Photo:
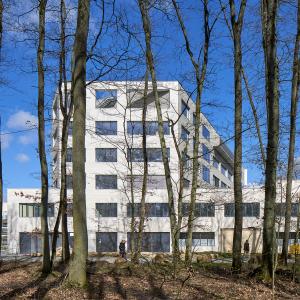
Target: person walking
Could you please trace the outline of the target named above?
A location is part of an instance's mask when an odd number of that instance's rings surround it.
[[[121,257],[127,260],[126,257],[126,241],[124,240],[122,240],[119,245],[119,252]]]
[[[249,242],[247,239],[244,244],[244,254],[248,255],[249,254],[250,248]]]

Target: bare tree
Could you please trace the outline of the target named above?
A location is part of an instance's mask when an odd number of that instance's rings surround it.
[[[85,175],[85,129],[86,107],[86,69],[87,47],[87,42],[89,25],[90,5],[90,0],[79,0],[78,5],[77,24],[74,44],[73,48],[72,77],[71,96],[74,104],[73,127],[73,217],[74,241],[73,256],[70,264],[69,277],[69,281],[72,285],[79,286],[85,286],[87,283],[86,271],[87,267],[86,263],[88,251],[88,242],[86,216],[86,205],[85,184],[86,180]]]
[[[193,150],[193,155],[192,162],[193,160],[192,176],[191,197],[188,220],[187,231],[186,247],[185,258],[186,262],[190,264],[192,256],[192,236],[193,228],[194,214],[196,199],[196,192],[198,187],[199,175],[199,147],[200,143],[199,141],[200,137],[199,136],[201,120],[201,101],[205,78],[207,70],[209,44],[212,27],[209,26],[209,17],[208,2],[207,0],[203,1],[203,16],[204,40],[204,44],[201,50],[203,50],[203,55],[201,65],[195,57],[190,45],[190,43],[185,25],[182,17],[180,11],[179,7],[176,1],[172,0],[181,29],[185,42],[185,47],[190,59],[194,69],[196,80],[197,85],[196,106],[194,130],[194,138],[195,138]]]
[[[48,170],[45,146],[45,124],[44,111],[45,107],[44,100],[44,90],[45,86],[44,77],[44,67],[43,63],[45,48],[45,20],[46,8],[47,0],[41,0],[39,3],[39,39],[37,53],[38,79],[38,141],[39,155],[41,170],[41,187],[42,191],[41,202],[41,226],[42,238],[43,250],[42,248],[43,256],[43,260],[42,273],[49,273],[51,269],[50,262],[49,237],[48,224],[47,218],[48,200]]]
[[[265,184],[265,198],[264,213],[263,236],[262,267],[262,276],[266,281],[273,277],[274,273],[275,237],[275,212],[277,164],[279,133],[279,103],[278,80],[277,44],[276,32],[277,24],[278,0],[261,0],[261,13],[263,42],[263,46],[265,62],[265,87],[267,114],[268,133],[266,159]]]
[[[146,123],[147,105],[148,83],[149,78],[148,77],[148,70],[146,70],[145,79],[145,84],[143,98],[142,122],[143,133],[142,140],[143,162],[143,177],[141,197],[140,219],[138,228],[137,243],[135,257],[135,261],[139,263],[139,258],[141,254],[142,248],[142,244],[143,232],[145,220],[145,208],[146,204],[145,203],[147,192],[148,169],[148,165],[147,142],[147,131]]]
[[[292,182],[294,174],[295,145],[296,129],[296,124],[297,110],[299,91],[299,70],[300,66],[299,61],[300,25],[300,0],[298,0],[297,17],[297,31],[295,40],[294,51],[292,74],[291,100],[290,117],[289,149],[288,156],[287,182],[286,189],[286,202],[285,219],[284,234],[282,252],[282,258],[287,266],[288,250],[288,244],[290,229],[291,222],[292,190]]]
[[[176,243],[175,236],[176,232],[178,232],[174,200],[174,194],[173,189],[170,169],[165,139],[164,134],[162,113],[160,100],[159,99],[154,61],[151,44],[151,27],[150,23],[149,12],[150,4],[148,0],[139,0],[138,2],[140,11],[142,18],[144,33],[145,37],[146,51],[147,66],[152,80],[152,86],[154,94],[155,100],[155,104],[157,113],[158,127],[158,131],[162,154],[162,158],[164,167],[165,177],[167,189],[168,197],[169,209],[169,213],[171,232],[171,237],[173,250],[173,259],[177,258],[178,254],[174,252],[178,247],[174,244]]]
[[[67,148],[68,136],[68,130],[73,110],[73,98],[68,95],[66,68],[66,53],[65,38],[66,12],[65,1],[61,0],[60,5],[60,45],[59,68],[59,82],[58,86],[59,100],[59,104],[63,119],[61,139],[61,161],[60,172],[61,176],[60,181],[60,197],[58,213],[54,229],[53,236],[52,247],[51,264],[53,264],[56,252],[56,246],[57,242],[59,225],[61,219],[62,239],[62,258],[64,262],[68,262],[70,255],[67,223],[67,215],[66,211],[67,207],[67,198],[66,175]]]
[[[231,19],[231,26],[233,35],[234,51],[234,71],[235,93],[235,135],[234,158],[234,190],[235,212],[234,232],[233,241],[233,257],[232,266],[234,271],[240,271],[242,262],[241,261],[241,251],[242,233],[243,219],[242,196],[242,97],[243,99],[242,90],[242,54],[241,37],[244,15],[246,4],[246,0],[241,0],[238,16],[236,12],[234,0],[229,0]]]

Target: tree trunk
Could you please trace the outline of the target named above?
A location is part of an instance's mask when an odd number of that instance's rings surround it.
[[[135,261],[138,263],[141,255],[142,247],[142,240],[144,227],[145,215],[145,203],[147,191],[148,168],[147,142],[146,113],[147,115],[147,105],[148,83],[148,70],[146,70],[145,79],[145,83],[143,99],[144,105],[143,103],[142,120],[143,134],[142,138],[143,160],[143,173],[142,192],[141,197],[140,218],[138,232],[137,241],[137,245]]]
[[[234,50],[234,63],[235,109],[235,129],[234,133],[235,138],[234,153],[234,191],[235,213],[234,231],[233,240],[233,256],[232,267],[235,272],[240,272],[242,263],[241,258],[242,229],[243,223],[242,189],[242,97],[243,99],[242,90],[242,60],[241,37],[244,15],[246,4],[246,0],[242,0],[241,3],[238,17],[236,17],[235,4],[234,0],[229,0],[231,16],[231,24],[233,36]]]
[[[262,263],[262,278],[269,281],[273,276],[275,247],[275,230],[275,212],[277,169],[278,141],[279,135],[279,105],[278,82],[278,73],[277,54],[276,47],[277,43],[276,38],[276,32],[278,1],[276,0],[262,0],[262,24],[264,40],[263,44],[264,48],[266,69],[266,96],[268,123],[268,137],[266,161],[265,192],[264,220],[263,229],[263,240]]]
[[[3,220],[2,216],[3,204],[3,186],[2,167],[2,156],[1,133],[1,114],[0,117],[0,256],[1,258],[2,242],[2,224]],[[3,2],[4,1],[0,0],[0,62],[2,61],[1,56],[2,45],[3,25]]]
[[[295,40],[294,53],[292,73],[291,101],[290,118],[290,129],[288,161],[287,177],[286,194],[286,200],[285,223],[284,234],[282,252],[282,257],[284,261],[285,265],[287,265],[288,253],[288,244],[290,228],[291,218],[292,187],[293,174],[294,170],[295,148],[296,123],[298,98],[299,84],[299,54],[300,32],[300,0],[298,0],[297,19],[297,32]]]
[[[164,168],[168,198],[169,210],[171,233],[172,251],[174,254],[175,235],[177,231],[176,224],[176,216],[174,204],[174,196],[172,183],[171,174],[167,152],[166,144],[164,135],[163,122],[160,100],[159,99],[157,86],[156,73],[154,64],[154,60],[152,52],[151,43],[151,29],[149,17],[149,2],[146,0],[138,0],[139,8],[141,13],[145,37],[146,51],[146,55],[148,68],[152,79],[152,87],[154,92],[156,111],[157,111],[158,129],[159,138],[162,152],[162,157]]]
[[[0,117],[0,256],[1,258],[2,236],[2,225],[3,217],[2,219],[3,201],[3,185],[2,168],[2,148],[1,137],[2,139],[1,132],[1,114]],[[1,43],[0,46],[1,48]]]
[[[48,224],[47,220],[48,198],[48,170],[46,154],[45,143],[45,139],[44,100],[44,69],[43,62],[45,47],[45,26],[46,0],[40,0],[39,5],[39,40],[37,54],[38,78],[38,135],[39,157],[41,169],[41,187],[42,191],[41,198],[41,222],[42,244],[42,252],[43,256],[42,271],[44,273],[49,273],[51,269],[50,261],[49,240]]]
[[[297,215],[296,228],[294,244],[295,246],[295,254],[294,252],[295,257],[294,270],[294,276],[293,274],[294,279],[296,282],[300,282],[300,256],[298,244],[299,237],[300,223],[300,196],[298,199],[298,208]],[[299,9],[299,6],[298,7]]]
[[[60,37],[60,43],[61,47],[59,61],[59,85],[58,83],[59,99],[60,109],[63,117],[61,145],[61,172],[60,195],[59,206],[58,213],[54,229],[53,236],[52,245],[51,266],[55,258],[56,252],[56,246],[59,232],[59,225],[61,219],[62,241],[62,259],[65,263],[69,260],[70,256],[67,223],[67,216],[66,212],[67,202],[66,173],[66,158],[67,152],[68,130],[69,125],[72,114],[73,109],[73,105],[72,98],[69,104],[68,102],[68,98],[66,74],[66,66],[65,33],[66,11],[65,4],[64,0],[61,0],[60,9],[61,28]],[[64,95],[62,94],[64,89]]]
[[[74,104],[73,127],[73,218],[74,240],[74,246],[72,259],[70,264],[69,277],[69,281],[71,285],[83,287],[87,285],[87,273],[86,275],[87,266],[88,242],[86,216],[86,199],[85,190],[86,186],[85,165],[85,129],[86,107],[86,68],[87,46],[87,41],[89,24],[90,4],[90,0],[78,0],[78,11],[76,32],[73,50],[72,73],[72,82],[71,95]]]
[[[210,34],[208,5],[207,0],[203,0],[203,10],[204,14],[203,17],[204,21],[203,25],[204,29],[204,35],[203,58],[201,70],[197,62],[191,49],[190,44],[188,37],[186,28],[179,9],[178,5],[175,0],[171,0],[175,9],[178,20],[184,37],[186,50],[189,56],[194,69],[197,84],[196,107],[194,132],[195,136],[195,140],[193,150],[193,159],[191,195],[191,199],[190,203],[188,219],[187,230],[186,249],[185,254],[185,260],[187,264],[191,264],[192,254],[192,234],[193,230],[194,214],[196,199],[196,192],[198,187],[199,175],[199,155],[200,135],[199,137],[201,122],[201,100],[202,94],[206,73],[208,61],[208,53]]]
[[[248,97],[253,115],[255,123],[258,140],[261,154],[261,158],[264,171],[265,169],[265,162],[266,160],[265,155],[265,151],[263,143],[262,136],[260,128],[259,120],[255,106],[253,99],[252,93],[243,67],[242,68],[242,74],[246,89]]]

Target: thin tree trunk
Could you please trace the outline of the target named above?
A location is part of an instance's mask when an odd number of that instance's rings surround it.
[[[259,143],[262,161],[264,170],[265,170],[265,151],[262,138],[257,111],[254,102],[252,93],[249,84],[244,68],[241,66],[243,80],[245,84],[246,89],[249,101],[253,115],[255,123],[257,135]],[[232,40],[234,40],[233,31],[229,23],[224,10],[223,9],[224,18],[227,26],[230,32],[230,33]],[[220,0],[221,7],[223,8],[222,3]]]
[[[39,155],[41,170],[41,187],[42,191],[41,198],[41,222],[42,244],[43,259],[42,268],[42,273],[49,273],[51,269],[50,261],[49,240],[49,235],[47,218],[48,198],[48,170],[46,154],[45,143],[45,138],[44,99],[44,67],[43,63],[45,47],[45,20],[46,8],[47,0],[40,0],[39,7],[39,40],[37,54],[38,78],[38,137]]]
[[[148,170],[148,166],[147,143],[147,132],[146,123],[147,105],[148,83],[149,78],[148,77],[148,70],[146,70],[145,79],[145,83],[143,99],[142,123],[143,131],[142,141],[143,157],[143,173],[142,192],[141,197],[140,218],[138,231],[137,242],[137,247],[135,260],[138,264],[141,254],[142,248],[142,240],[144,227],[145,215],[145,208],[146,204],[145,203],[147,191]]]
[[[3,186],[2,167],[2,158],[1,131],[1,115],[0,118],[0,256],[1,258],[2,242],[2,224],[3,220],[2,216],[3,204]],[[1,57],[2,51],[2,45],[3,25],[3,2],[4,1],[0,0],[0,62],[2,61]]]
[[[0,118],[0,258],[1,256],[2,238],[2,219],[3,201],[3,185],[2,168],[2,148],[1,137],[2,139],[1,132],[1,115]],[[0,46],[1,48],[1,44]]]
[[[151,28],[149,16],[149,0],[139,0],[138,3],[142,18],[144,32],[145,36],[146,52],[147,63],[148,67],[152,80],[152,86],[154,93],[158,124],[158,131],[162,154],[162,157],[164,168],[166,184],[168,195],[169,212],[171,232],[172,251],[174,255],[175,235],[177,231],[176,224],[176,216],[174,204],[174,196],[172,183],[171,174],[167,152],[166,144],[164,134],[162,113],[161,108],[161,104],[159,99],[158,92],[155,68],[151,45]]]
[[[278,2],[277,0],[262,0],[262,22],[263,34],[265,42],[263,43],[266,62],[266,96],[268,123],[268,137],[266,163],[265,190],[264,222],[263,227],[263,240],[262,263],[262,277],[266,280],[270,280],[273,276],[275,250],[274,245],[275,234],[274,230],[275,226],[275,212],[277,169],[278,141],[279,135],[279,105],[278,82],[278,74],[276,30]]]
[[[258,138],[261,155],[262,162],[264,170],[265,170],[265,162],[266,160],[265,155],[265,151],[262,138],[259,121],[257,113],[253,99],[252,93],[243,67],[242,68],[242,74],[246,89],[248,97],[253,115],[255,123],[257,135]]]
[[[206,0],[203,1],[203,10],[204,14],[203,17],[204,21],[203,25],[204,29],[204,36],[203,59],[201,69],[195,58],[190,46],[186,28],[179,9],[177,2],[175,0],[171,0],[175,9],[178,20],[184,37],[186,50],[190,58],[192,64],[194,68],[197,84],[196,107],[194,133],[195,140],[193,150],[193,159],[191,195],[191,199],[190,203],[188,219],[187,230],[186,249],[185,254],[185,260],[187,264],[191,264],[192,254],[192,236],[193,228],[194,214],[196,199],[196,192],[198,187],[199,175],[199,161],[198,159],[199,155],[200,135],[199,137],[201,122],[201,100],[205,78],[207,69],[208,59],[208,54],[210,34],[209,21],[208,1]]]
[[[59,85],[58,85],[60,109],[63,117],[62,131],[61,146],[61,172],[60,195],[59,206],[58,213],[54,229],[53,235],[52,246],[51,265],[52,265],[56,254],[56,248],[58,236],[59,225],[61,220],[62,240],[62,259],[65,263],[69,260],[70,256],[68,233],[67,224],[67,216],[66,212],[67,200],[66,175],[66,158],[67,152],[68,130],[69,125],[72,114],[73,109],[73,105],[72,98],[69,104],[68,101],[67,83],[66,76],[66,67],[65,62],[66,58],[65,43],[65,33],[66,11],[65,4],[64,0],[61,0],[60,7],[61,31],[60,36],[60,40],[61,48],[59,62]],[[62,94],[64,89],[64,95]]]
[[[171,128],[171,132],[177,155],[179,163],[179,188],[178,193],[177,214],[177,227],[176,225],[177,230],[174,234],[174,252],[176,256],[174,260],[173,261],[174,275],[176,275],[177,265],[178,261],[180,261],[180,246],[179,244],[180,234],[182,223],[182,217],[183,219],[182,212],[183,195],[184,185],[184,164],[186,157],[187,150],[188,144],[186,143],[184,148],[182,152],[180,150],[176,136],[175,132],[174,127],[176,123],[171,120],[169,121],[172,122]]]
[[[61,109],[63,116],[62,138],[61,145],[61,182],[60,201],[62,205],[61,217],[62,221],[61,227],[62,231],[62,259],[65,264],[70,258],[69,239],[68,235],[67,220],[67,197],[66,174],[67,148],[68,138],[68,130],[73,111],[73,100],[72,96],[69,103],[67,87],[66,64],[65,32],[66,18],[66,12],[65,1],[61,0],[61,8],[60,12],[61,24],[61,48],[60,71],[60,92],[62,89],[62,83],[63,81],[64,93],[64,97],[60,93],[60,99],[64,98],[64,105],[61,100]]]
[[[70,264],[69,277],[69,282],[75,286],[87,286],[87,275],[86,273],[87,267],[88,242],[86,216],[86,199],[85,190],[86,186],[85,165],[85,129],[86,107],[86,70],[87,42],[89,25],[90,5],[90,0],[78,0],[78,6],[77,25],[73,50],[72,73],[72,82],[71,95],[74,105],[73,128],[73,218],[74,240],[74,246],[72,259]]]
[[[295,143],[297,110],[299,87],[299,54],[300,32],[300,0],[298,0],[297,21],[297,32],[295,42],[294,51],[294,55],[292,73],[291,101],[290,118],[290,138],[289,142],[288,165],[287,174],[286,197],[285,224],[284,233],[282,252],[282,257],[284,261],[285,265],[287,265],[288,253],[288,243],[290,230],[291,216],[292,188],[292,184],[294,169]]]
[[[296,282],[300,282],[300,256],[298,244],[299,237],[300,223],[300,196],[298,199],[298,205],[297,218],[296,227],[294,244],[295,246],[295,251],[294,256],[295,254],[294,271],[294,276],[293,274],[294,279]]]
[[[236,16],[235,4],[235,0],[229,0],[231,16],[231,25],[233,34],[234,52],[234,63],[235,109],[235,134],[234,157],[234,191],[235,213],[234,231],[233,240],[233,256],[232,267],[235,272],[240,272],[242,263],[241,258],[242,228],[243,224],[242,190],[242,97],[243,99],[242,90],[242,60],[241,37],[244,15],[246,4],[246,0],[242,0],[240,6],[238,16]]]

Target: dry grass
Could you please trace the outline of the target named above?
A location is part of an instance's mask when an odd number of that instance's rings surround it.
[[[272,293],[269,286],[249,277],[245,273],[238,276],[231,274],[229,268],[213,265],[199,266],[189,271],[182,269],[177,272],[176,279],[172,275],[171,265],[155,265],[133,266],[128,263],[117,265],[100,262],[89,264],[88,273],[89,287],[85,289],[71,288],[64,284],[65,270],[59,265],[49,277],[41,277],[39,271],[40,263],[25,261],[16,263],[12,262],[5,262],[0,269],[0,299],[7,299],[131,299],[268,299],[272,299]],[[285,273],[277,276],[275,299],[300,299],[300,285],[292,282],[289,273]]]

